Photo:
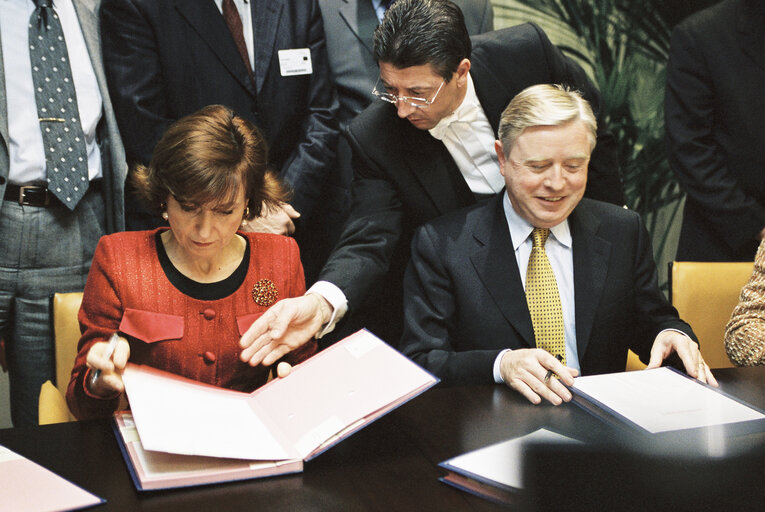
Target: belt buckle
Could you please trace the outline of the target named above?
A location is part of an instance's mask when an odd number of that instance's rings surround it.
[[[24,186],[19,186],[19,194],[18,203],[23,206],[48,206],[50,201],[50,197],[47,189],[39,186],[31,185]],[[43,193],[44,200],[40,203],[41,202],[32,202],[31,200],[27,200],[26,195],[27,190],[31,191],[38,191]]]

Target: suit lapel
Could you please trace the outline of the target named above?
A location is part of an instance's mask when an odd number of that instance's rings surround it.
[[[255,68],[254,70],[257,94],[261,91],[270,66],[271,60],[274,56],[279,20],[283,7],[283,0],[274,0],[264,1],[251,1],[254,38]]]
[[[221,62],[231,74],[250,94],[254,92],[246,69],[232,37],[222,16],[213,2],[209,0],[175,0],[175,7],[183,18],[193,27],[199,37],[206,43]]]
[[[414,127],[407,120],[400,120],[399,125],[401,129],[402,161],[403,165],[407,166],[420,184],[425,193],[432,201],[440,215],[450,212],[459,207],[468,205],[472,203],[472,195],[467,184],[462,177],[457,167],[443,143],[431,136],[427,130],[420,130]]]
[[[351,31],[362,43],[372,56],[373,53],[373,33],[379,22],[372,6],[372,2],[368,0],[344,0],[339,7],[339,12],[340,16],[348,26]]]
[[[499,194],[482,208],[484,215],[479,218],[473,228],[474,247],[470,255],[471,262],[484,286],[507,321],[530,348],[535,346],[533,329],[524,290],[502,204],[505,192]]]
[[[580,203],[570,216],[569,221],[572,234],[575,305],[576,333],[578,354],[580,362],[584,359],[596,314],[604,288],[611,255],[611,243],[597,235],[599,220],[588,212],[585,204]]]
[[[8,118],[6,96],[3,53],[1,43],[0,45],[0,138],[2,139],[2,143],[5,147],[5,151],[9,152],[9,139]],[[3,169],[0,166],[0,173],[7,174],[7,169]]]
[[[762,11],[762,7],[758,5],[756,0],[746,0],[739,3],[736,14],[737,18],[736,22],[739,35],[742,40],[742,47],[744,52],[761,68],[765,69],[765,29],[765,15]]]

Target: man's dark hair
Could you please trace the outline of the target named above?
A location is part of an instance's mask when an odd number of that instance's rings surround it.
[[[374,32],[374,56],[378,63],[384,62],[401,69],[413,66],[430,64],[440,76],[449,81],[462,59],[470,57],[472,46],[461,9],[449,0],[397,0],[387,11],[383,20]]]

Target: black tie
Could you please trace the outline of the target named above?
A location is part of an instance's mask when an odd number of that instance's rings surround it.
[[[85,137],[82,129],[66,43],[60,21],[52,5],[52,0],[35,0],[36,8],[30,18],[28,30],[30,57],[38,114],[45,152],[48,188],[68,209],[73,210],[88,189],[88,167]]]

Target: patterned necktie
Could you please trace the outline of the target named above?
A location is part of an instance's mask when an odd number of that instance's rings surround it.
[[[559,355],[563,358],[561,362],[565,365],[565,350],[563,317],[559,293],[554,274],[545,250],[545,243],[549,235],[550,230],[545,228],[534,228],[532,233],[533,247],[529,259],[526,278],[526,297],[532,321],[537,348],[545,349],[553,355]]]
[[[66,43],[59,18],[52,6],[52,0],[35,0],[36,8],[30,18],[28,30],[30,57],[38,114],[45,152],[48,188],[69,210],[73,210],[88,189],[88,164],[85,137],[82,129]]]
[[[233,0],[223,0],[222,5],[222,14],[232,36],[250,78],[254,82],[254,74],[251,66],[244,36],[242,21]]]

